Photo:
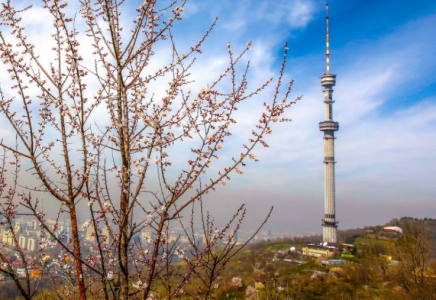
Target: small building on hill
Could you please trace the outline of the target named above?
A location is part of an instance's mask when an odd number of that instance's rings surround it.
[[[381,230],[384,232],[389,232],[398,234],[402,234],[403,232],[403,231],[400,227],[394,226],[387,226],[389,227],[385,227]]]
[[[330,259],[328,260],[320,260],[320,262],[321,264],[326,266],[341,265],[347,264],[348,261],[343,259]]]
[[[307,246],[302,248],[302,254],[305,255],[315,257],[332,257],[334,254],[339,252],[339,248],[335,246],[329,245],[320,245],[308,244]]]

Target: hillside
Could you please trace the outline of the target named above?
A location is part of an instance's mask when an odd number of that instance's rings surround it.
[[[298,237],[269,241],[262,241],[251,244],[235,255],[226,265],[224,271],[215,273],[215,280],[211,283],[212,291],[208,296],[200,296],[200,299],[270,299],[399,299],[436,299],[436,270],[435,255],[436,220],[430,219],[422,220],[407,218],[393,220],[384,225],[396,225],[403,229],[403,234],[394,234],[381,231],[384,226],[374,226],[349,230],[338,231],[342,240],[334,249],[329,257],[315,257],[304,254],[306,248],[323,249],[319,244],[321,236]],[[188,269],[185,261],[181,260],[170,267],[174,270],[174,278],[167,278],[164,285],[155,286],[154,299],[168,299],[168,291],[174,289],[176,280],[185,275]],[[174,299],[194,299],[204,288],[203,275],[211,271],[206,264],[202,273],[189,276],[188,282]],[[17,299],[10,281],[1,283],[2,299]],[[48,286],[35,300],[49,299],[55,294]],[[217,249],[213,251],[218,258],[221,249]]]

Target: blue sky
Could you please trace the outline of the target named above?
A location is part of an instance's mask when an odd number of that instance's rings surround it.
[[[330,1],[331,70],[338,75],[335,91],[334,119],[342,125],[336,139],[337,213],[340,229],[383,223],[400,216],[436,217],[435,197],[436,193],[436,130],[436,31],[436,2],[430,1]],[[323,120],[322,90],[318,78],[325,70],[325,36],[324,1],[295,1],[195,1],[188,4],[187,11],[192,13],[186,21],[195,19],[191,34],[217,15],[221,18],[208,44],[212,53],[216,54],[226,41],[242,45],[252,39],[254,43],[254,70],[253,81],[262,76],[262,70],[267,77],[276,71],[280,62],[283,42],[289,42],[291,59],[287,72],[288,77],[295,79],[294,96],[303,95],[303,100],[289,112],[294,121],[290,124],[278,126],[271,144],[272,148],[262,154],[260,164],[250,167],[245,178],[231,185],[216,196],[229,207],[245,201],[256,219],[269,205],[275,204],[275,212],[268,228],[293,234],[320,232],[320,220],[323,214],[323,146],[322,133],[318,131],[318,122]]]
[[[382,0],[376,1],[339,0],[330,2],[331,71],[338,75],[334,95],[334,119],[340,123],[340,129],[336,136],[336,183],[337,213],[340,228],[379,224],[404,216],[436,218],[436,75],[436,2],[427,0],[406,1]],[[227,43],[231,41],[234,51],[242,50],[249,41],[253,41],[253,46],[246,58],[251,61],[250,81],[253,87],[278,74],[285,40],[289,43],[290,59],[285,76],[287,80],[295,79],[292,97],[303,95],[303,99],[287,113],[294,122],[276,124],[274,134],[268,141],[271,147],[255,151],[261,162],[249,165],[244,176],[236,176],[227,186],[208,197],[209,207],[217,217],[224,217],[242,203],[246,203],[249,210],[248,228],[260,221],[272,205],[276,206],[273,216],[265,228],[287,234],[321,233],[321,219],[323,215],[323,140],[317,124],[324,119],[323,95],[319,77],[325,72],[325,1],[311,0],[190,0],[185,8],[184,19],[173,31],[180,46],[188,48],[199,40],[215,18],[220,17],[217,26],[207,41],[192,73],[198,87],[203,86],[222,73],[227,61]],[[259,107],[271,94],[267,91],[240,110],[240,125],[227,149],[236,151],[257,118],[252,116],[260,112]],[[42,15],[38,6],[26,15],[30,36],[43,47],[51,26]],[[168,51],[164,48],[158,48],[156,66],[163,60]],[[128,20],[130,6],[142,2],[134,0],[125,5],[124,15]],[[70,1],[71,7],[77,6],[77,1]]]

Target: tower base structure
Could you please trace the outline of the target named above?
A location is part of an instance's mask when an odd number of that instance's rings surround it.
[[[323,242],[332,243],[337,243],[337,222],[331,223],[323,220],[323,225],[322,223],[323,229]]]

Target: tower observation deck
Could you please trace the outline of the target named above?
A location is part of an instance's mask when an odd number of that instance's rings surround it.
[[[333,87],[336,83],[336,75],[330,74],[330,70],[329,35],[329,27],[328,4],[326,4],[326,25],[327,29],[326,40],[326,63],[327,69],[326,74],[321,76],[321,84],[324,89],[325,117],[324,121],[319,123],[320,131],[324,132],[324,208],[325,214],[322,220],[323,232],[323,242],[336,243],[337,241],[337,227],[335,201],[335,164],[334,143],[335,137],[334,133],[339,130],[339,123],[334,121],[333,120],[333,105],[334,101],[332,97],[333,91]]]

